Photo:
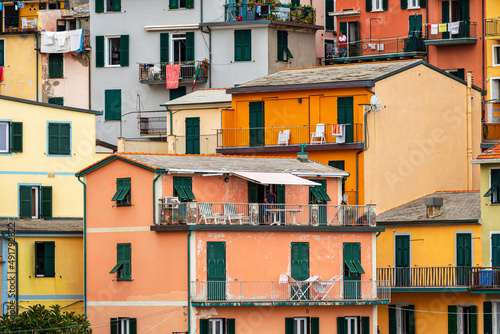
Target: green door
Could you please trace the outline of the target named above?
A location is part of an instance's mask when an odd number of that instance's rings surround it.
[[[471,245],[472,237],[470,233],[457,233],[456,238],[456,267],[457,265],[456,273],[456,277],[457,285],[468,285],[469,281],[469,267],[471,267],[472,262]]]
[[[450,9],[449,5],[449,1],[442,1],[442,23],[446,23],[450,22],[450,16],[449,9]],[[442,38],[444,39],[448,39],[450,35],[449,34],[448,32],[443,32],[442,34]]]
[[[395,237],[395,272],[394,276],[395,286],[401,287],[406,286],[410,286],[411,281],[410,266],[410,235],[399,235]]]
[[[276,208],[285,209],[286,209],[285,202],[285,185],[276,185],[275,191],[276,197]],[[280,214],[279,220],[281,223],[286,225],[286,213],[280,211],[279,216]],[[279,205],[279,204],[283,204],[284,205]]]
[[[292,242],[291,247],[291,277],[297,281],[303,281],[309,278],[309,243],[305,242]],[[294,299],[309,299],[309,294],[307,290],[307,286],[297,287],[292,286],[291,292]],[[302,288],[302,291],[297,290]]]
[[[207,242],[207,300],[225,300],[226,284],[225,285],[226,275],[226,258],[225,249],[226,247],[225,242]]]
[[[194,118],[186,118],[185,123],[186,121],[185,127],[186,141],[185,154],[200,154],[200,120],[198,116]]]
[[[337,124],[346,124],[345,129],[346,127],[345,142],[348,143],[352,143],[354,139],[353,122],[354,122],[353,105],[353,97],[339,97],[337,100]]]
[[[249,129],[250,127],[249,134],[249,146],[264,146],[264,104],[261,100],[261,102],[249,102]]]
[[[462,4],[461,9],[461,16],[462,18],[461,23],[463,26],[463,31],[457,36],[464,37],[469,37],[470,33],[470,27],[469,29],[470,20],[469,15],[470,17],[469,0],[462,0],[461,3]]]
[[[361,282],[360,284],[361,277],[360,275],[365,272],[361,266],[361,260],[360,243],[344,243],[343,248],[344,272],[344,299],[357,299],[361,298]]]
[[[491,262],[492,267],[500,267],[500,234],[493,234],[491,237],[491,253],[492,255]]]
[[[313,181],[322,185],[309,187],[309,203],[318,205],[318,219],[319,225],[327,225],[327,203],[330,199],[327,194],[326,189],[326,180],[315,180]],[[310,220],[312,223],[313,218],[311,215]],[[311,214],[312,215],[312,211]]]

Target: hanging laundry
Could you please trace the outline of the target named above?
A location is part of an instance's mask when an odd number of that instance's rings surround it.
[[[76,30],[56,32],[46,31],[42,31],[41,48],[41,53],[56,53],[77,52],[81,52],[83,49],[83,29]]]
[[[459,34],[460,23],[458,20],[457,22],[453,22],[448,24],[448,31],[453,35]]]
[[[83,47],[83,29],[79,29],[77,30],[72,30],[68,32],[68,33],[70,40],[70,47],[69,51],[80,52],[82,51]]]
[[[438,34],[438,24],[431,24],[431,34],[435,35]]]
[[[439,32],[447,32],[447,23],[442,23],[444,24],[439,24]]]
[[[166,68],[166,89],[177,89],[179,86],[179,74],[181,65],[167,65]]]

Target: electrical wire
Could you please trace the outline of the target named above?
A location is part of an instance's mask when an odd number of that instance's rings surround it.
[[[180,311],[178,309],[177,311],[173,313],[166,318],[164,319],[156,325],[143,333],[144,334],[149,332],[160,325],[161,324],[167,320],[171,317],[178,312]]]
[[[457,313],[449,312],[429,311],[423,310],[419,310],[415,309],[410,311],[415,312],[425,313],[436,314],[453,314],[457,315],[462,314],[464,313],[455,312]],[[382,307],[390,309],[396,309],[394,310],[401,309],[409,311],[411,310],[407,308],[404,306],[397,307],[396,305],[395,307],[382,305],[378,305],[378,307]],[[474,313],[470,312],[466,314],[485,315],[491,315],[495,313]]]

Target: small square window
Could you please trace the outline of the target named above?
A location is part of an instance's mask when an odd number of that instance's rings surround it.
[[[116,183],[117,185],[117,189],[114,195],[111,200],[116,202],[117,206],[130,206],[131,204],[131,179],[129,178],[119,178]]]
[[[108,12],[120,12],[121,10],[121,1],[119,0],[104,0],[105,2],[105,11]]]
[[[71,125],[68,123],[64,123],[48,122],[48,155],[71,155]]]
[[[185,8],[192,9],[194,6],[194,0],[169,0],[169,9],[174,9]]]

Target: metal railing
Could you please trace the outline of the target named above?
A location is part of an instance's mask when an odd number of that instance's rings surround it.
[[[500,36],[500,19],[498,18],[495,18],[491,19],[485,19],[485,35],[486,37],[495,36]]]
[[[217,142],[217,134],[212,134],[210,135],[188,136],[175,136],[175,145],[174,149],[176,154],[216,154]],[[188,140],[188,145],[185,144]]]
[[[352,301],[361,301],[365,302],[374,301],[389,301],[391,289],[387,281],[364,280],[350,281],[345,280],[337,281],[316,281],[312,282],[296,281],[291,282],[269,281],[195,281],[191,282],[191,298],[192,302],[231,302],[235,303],[246,302],[325,302]]]
[[[237,225],[287,225],[310,226],[376,226],[376,210],[375,205],[337,205],[315,204],[282,204],[232,203],[185,202],[178,204],[168,204],[162,203],[158,204],[159,219],[157,223],[164,225],[187,224],[191,225],[204,224],[224,225],[228,224]]]
[[[254,147],[288,145],[297,145],[302,143],[321,144],[326,144],[337,143],[339,137],[334,135],[333,131],[335,124],[324,124],[324,141],[317,138],[312,139],[312,134],[317,132],[317,125],[290,126],[284,127],[265,127],[243,128],[217,129],[217,148],[230,147]],[[358,142],[363,142],[363,128],[361,123],[345,124],[345,143]],[[288,140],[280,142],[281,136],[285,131],[289,131]]]
[[[471,276],[470,289],[487,289],[500,290],[500,267],[475,267],[471,269]]]
[[[310,24],[315,24],[316,20],[316,12],[314,8],[310,6],[306,7],[272,3],[258,3],[250,4],[234,3],[232,4],[225,4],[225,22],[238,21],[272,20]]]
[[[208,73],[209,63],[202,61],[184,61],[179,63],[153,62],[155,63],[139,63],[139,81],[142,83],[166,83],[166,65],[180,65],[179,78],[180,81],[194,81],[197,67],[200,66],[197,80],[201,82],[206,82],[208,78]]]
[[[398,267],[396,268],[377,268],[377,279],[380,280],[388,281],[391,287],[395,288],[416,287],[420,288],[433,287],[469,287],[469,275],[470,271],[468,267]]]
[[[139,117],[140,129],[140,135],[152,135],[167,134],[167,116],[159,116],[157,117]]]
[[[439,32],[436,34],[431,34],[430,31],[427,35],[427,40],[442,40],[440,39],[446,40],[450,39],[471,38],[476,38],[476,30],[477,24],[476,22],[460,21],[459,24],[459,29],[457,34],[453,34],[449,31],[445,32]]]

